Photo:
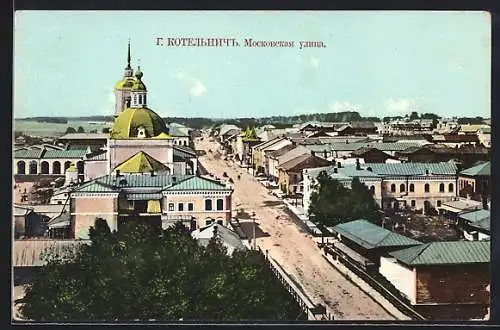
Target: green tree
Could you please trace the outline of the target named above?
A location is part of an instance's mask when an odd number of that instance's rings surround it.
[[[79,126],[77,130],[77,133],[85,133],[85,131],[83,127],[81,126]]]
[[[76,130],[72,127],[67,127],[66,132],[65,130],[65,134],[74,133],[76,133]]]
[[[419,117],[418,112],[412,111],[414,112],[411,112],[409,119],[412,120],[419,119]]]
[[[357,178],[353,178],[351,185],[351,189],[345,187],[337,180],[332,178],[324,171],[319,174],[317,179],[318,183],[315,187],[310,199],[310,207],[308,212],[313,221],[322,226],[331,226],[361,218],[373,221],[376,220],[378,207],[370,190]]]
[[[26,318],[39,321],[119,321],[142,320],[213,320],[217,321],[254,319],[277,320],[294,320],[301,314],[299,306],[272,273],[261,253],[252,250],[236,251],[230,257],[218,238],[211,240],[206,248],[191,237],[188,229],[180,223],[166,230],[138,221],[129,221],[117,231],[111,231],[104,220],[98,220],[89,232],[90,243],[64,253],[47,252],[44,258],[47,262],[34,282],[28,286],[21,311]]]

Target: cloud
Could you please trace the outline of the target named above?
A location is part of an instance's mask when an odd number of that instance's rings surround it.
[[[355,111],[360,112],[361,108],[363,107],[359,104],[355,104],[345,101],[335,101],[330,104],[329,109],[330,112],[338,112]]]
[[[417,111],[419,110],[419,106],[415,100],[413,99],[395,99],[389,98],[385,103],[385,108],[387,113],[391,115],[403,115],[411,113],[413,111]]]
[[[194,97],[198,97],[205,93],[206,91],[206,87],[200,79],[185,74],[181,72],[176,75],[176,78],[183,82],[188,88],[189,90],[189,94]]]

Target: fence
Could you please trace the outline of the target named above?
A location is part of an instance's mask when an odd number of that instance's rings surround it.
[[[413,319],[420,320],[425,320],[425,317],[421,315],[410,305],[400,295],[396,288],[388,281],[383,279],[381,275],[376,276],[371,275],[361,268],[354,260],[342,253],[338,253],[335,249],[327,245],[323,245],[324,252],[331,255],[339,262],[359,277],[379,293],[400,311]]]
[[[305,314],[308,320],[332,320],[333,318],[331,314],[327,313],[326,307],[320,304],[314,304],[307,296],[299,286],[299,284],[294,282],[281,266],[280,266],[278,262],[268,255],[267,249],[265,255],[259,246],[258,249],[265,257],[273,273],[285,287],[298,303],[300,307]]]

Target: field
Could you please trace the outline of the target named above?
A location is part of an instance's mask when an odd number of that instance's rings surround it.
[[[100,133],[104,127],[110,127],[110,124],[98,123],[91,124],[87,121],[70,120],[65,124],[53,123],[39,122],[35,121],[15,120],[14,123],[14,131],[23,133],[30,136],[51,137],[64,135],[68,127],[72,127],[76,130],[80,125],[87,132],[93,130],[97,130],[98,133]]]

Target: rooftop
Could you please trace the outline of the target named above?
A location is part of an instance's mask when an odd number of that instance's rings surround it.
[[[423,243],[407,237],[378,226],[364,219],[360,219],[340,224],[333,227],[334,231],[351,240],[366,249],[370,249],[384,247],[419,245]]]
[[[106,133],[68,133],[58,138],[58,140],[82,140],[103,139],[107,139],[110,135]]]
[[[474,176],[490,176],[490,172],[491,164],[488,160],[488,162],[481,163],[472,167],[469,168],[461,171],[459,175]]]
[[[490,263],[490,241],[449,241],[447,242],[433,242],[392,252],[389,254],[399,261],[407,265],[413,266],[420,265],[454,265],[461,264]]]

